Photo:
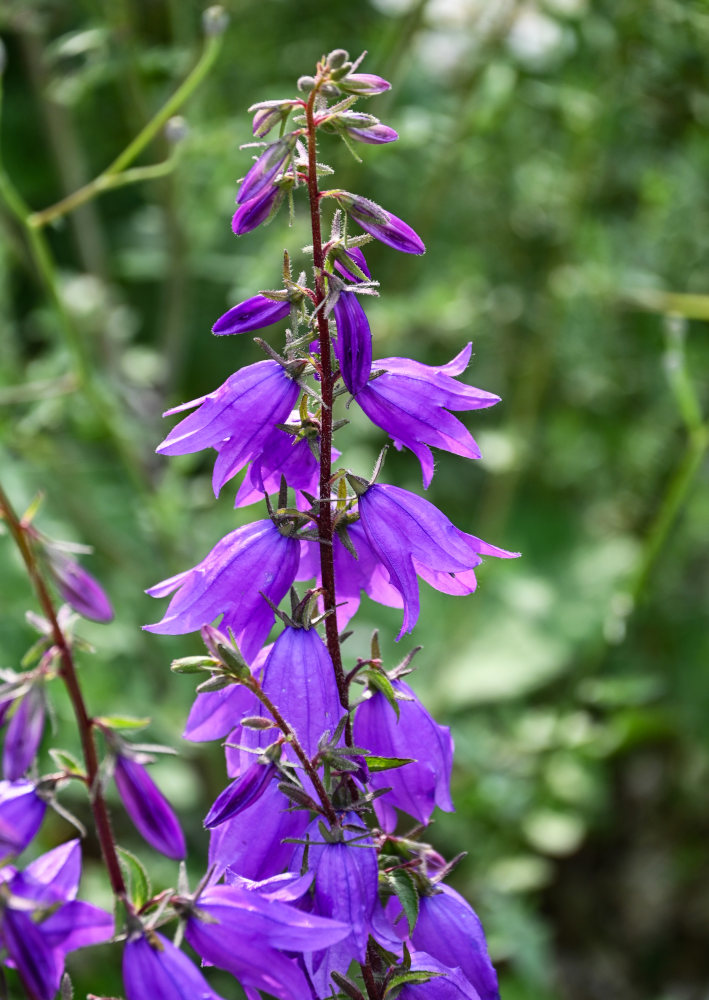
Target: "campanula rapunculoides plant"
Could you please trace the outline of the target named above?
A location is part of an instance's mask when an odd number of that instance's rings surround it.
[[[287,1000],[310,998],[460,997],[495,1000],[498,985],[479,920],[470,905],[444,883],[449,867],[421,838],[435,808],[453,810],[450,791],[453,746],[449,730],[435,722],[405,681],[412,655],[392,670],[384,669],[376,634],[369,652],[344,660],[340,634],[358,608],[361,592],[403,614],[398,639],[414,629],[419,615],[419,578],[443,592],[465,596],[476,590],[476,569],[486,556],[516,556],[461,530],[426,498],[381,481],[381,458],[370,478],[350,469],[334,447],[336,399],[344,396],[421,463],[424,488],[434,476],[432,446],[472,459],[481,455],[468,429],[454,413],[494,405],[499,397],[459,381],[471,357],[469,343],[454,360],[435,366],[399,357],[378,359],[364,303],[378,290],[363,251],[373,239],[410,256],[424,254],[424,242],[406,222],[364,196],[324,185],[333,171],[318,159],[317,134],[338,136],[347,144],[392,142],[398,134],[370,114],[353,110],[354,102],[389,89],[387,81],[358,71],[344,50],[335,50],[319,62],[315,75],[298,80],[301,97],[257,103],[251,109],[258,153],[237,191],[232,227],[238,237],[271,220],[283,204],[309,209],[312,237],[307,265],[296,277],[286,252],[281,288],[260,292],[231,307],[212,327],[218,337],[268,330],[269,342],[256,338],[268,359],[238,370],[210,394],[167,411],[166,416],[186,412],[157,449],[168,456],[214,449],[214,494],[246,468],[234,506],[265,502],[267,516],[229,533],[193,567],[153,586],[147,593],[172,599],[151,632],[176,635],[201,630],[207,655],[175,661],[175,671],[206,672],[184,734],[189,740],[225,740],[229,781],[204,818],[211,837],[208,882],[195,893],[173,898],[189,943],[204,961],[233,973],[251,998],[261,992]],[[147,1000],[182,959],[138,926],[126,947],[126,987],[130,1000]],[[141,956],[145,986],[141,990],[128,953]],[[278,607],[290,591],[290,607]]]
[[[104,794],[111,783],[136,831],[151,849],[180,862],[188,851],[178,818],[147,770],[160,748],[127,737],[145,721],[90,715],[79,681],[75,654],[88,649],[76,633],[77,616],[108,623],[114,611],[102,588],[73,557],[82,548],[50,539],[34,526],[35,506],[20,518],[0,487],[0,511],[19,550],[43,613],[28,616],[40,635],[17,672],[4,670],[0,692],[3,747],[0,783],[0,961],[30,1000],[72,995],[64,960],[71,951],[116,937],[121,948],[125,1000],[221,1000],[209,982],[213,965],[237,979],[248,999],[311,1000],[497,1000],[497,979],[480,921],[468,902],[444,882],[451,867],[422,837],[437,807],[450,812],[453,745],[449,729],[435,721],[406,681],[415,649],[386,670],[376,633],[367,652],[340,649],[344,632],[364,593],[401,615],[398,640],[414,630],[419,616],[419,579],[452,596],[472,594],[483,558],[517,556],[460,529],[428,499],[381,480],[383,452],[371,477],[349,468],[332,439],[344,422],[333,413],[339,396],[360,410],[400,448],[414,452],[427,489],[434,475],[433,447],[467,458],[480,457],[478,445],[456,413],[495,405],[499,397],[459,381],[471,357],[470,343],[451,361],[431,366],[410,358],[379,358],[364,302],[378,291],[363,250],[374,239],[406,255],[423,255],[424,242],[406,222],[361,194],[322,186],[333,171],[319,160],[316,139],[380,145],[397,140],[396,131],[353,105],[390,88],[385,79],[359,71],[344,50],[334,50],[297,84],[300,96],[253,105],[256,155],[237,192],[232,228],[238,237],[269,221],[287,201],[292,214],[307,205],[313,236],[305,268],[295,277],[286,252],[280,289],[259,292],[229,309],[212,327],[218,337],[268,330],[275,343],[256,338],[267,358],[231,374],[215,391],[165,412],[180,417],[156,451],[169,457],[213,448],[215,496],[241,473],[234,506],[266,505],[260,516],[222,537],[194,566],[150,587],[150,596],[171,599],[160,621],[145,628],[168,636],[200,631],[206,652],[173,662],[175,672],[203,674],[183,735],[192,741],[222,740],[229,780],[203,818],[210,845],[203,879],[191,891],[181,869],[176,889],[153,891],[142,863],[117,845]],[[17,859],[37,835],[49,807],[72,819],[57,799],[68,782],[80,782],[87,790],[96,835],[116,903],[115,916],[76,898],[82,861],[78,840],[72,840],[22,865]],[[64,682],[74,714],[84,760],[51,750],[56,771],[38,776],[52,683]],[[184,937],[205,968],[179,946]]]

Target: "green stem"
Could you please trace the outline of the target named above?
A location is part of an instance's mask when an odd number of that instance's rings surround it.
[[[38,228],[72,211],[101,192],[115,186],[118,182],[112,179],[123,172],[136,158],[194,92],[210,71],[220,53],[223,35],[219,34],[207,37],[202,54],[191,72],[170,98],[112,163],[98,176],[78,190],[55,204],[28,217],[30,227]],[[140,168],[144,170],[156,169],[161,172],[149,176],[159,176],[167,172],[165,164],[172,163],[170,159],[152,168]],[[146,179],[133,175],[133,179]]]

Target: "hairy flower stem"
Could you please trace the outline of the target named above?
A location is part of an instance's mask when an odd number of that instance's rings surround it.
[[[111,828],[107,807],[100,788],[98,759],[92,729],[92,720],[88,714],[78,679],[71,649],[58,622],[54,606],[41,574],[25,528],[15,512],[0,484],[0,514],[6,521],[20,553],[44,613],[51,626],[54,645],[58,648],[61,665],[59,673],[65,683],[73,708],[79,733],[86,770],[86,777],[91,807],[96,831],[114,895],[127,904],[126,889]]]
[[[246,684],[271,715],[278,726],[286,737],[311,780],[316,790],[326,816],[331,825],[337,825],[337,817],[331,801],[316,769],[311,762],[293,730],[270,699],[263,691],[257,681],[253,680]]]
[[[321,373],[322,408],[320,442],[319,513],[318,517],[319,537],[325,543],[320,545],[321,576],[325,611],[332,611],[325,620],[327,647],[333,663],[341,705],[349,712],[349,691],[343,668],[335,610],[336,604],[333,540],[333,522],[331,502],[331,457],[333,426],[333,395],[334,381],[332,369],[329,324],[323,310],[317,308],[325,299],[324,257],[322,241],[317,172],[316,126],[314,120],[314,106],[322,79],[319,75],[306,106],[308,149],[308,185],[313,245],[313,259]],[[351,717],[348,716],[345,733],[346,745],[353,746]]]

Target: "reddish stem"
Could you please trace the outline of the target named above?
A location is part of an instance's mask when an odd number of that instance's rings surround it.
[[[120,866],[111,828],[107,807],[100,788],[98,759],[92,731],[92,721],[88,714],[78,679],[71,649],[58,622],[53,603],[40,572],[25,529],[0,485],[0,514],[5,518],[25,564],[29,576],[45,615],[51,625],[53,641],[58,651],[61,665],[59,672],[67,688],[77,722],[86,770],[86,779],[89,790],[89,797],[97,835],[113,892],[116,897],[126,900],[126,888]]]

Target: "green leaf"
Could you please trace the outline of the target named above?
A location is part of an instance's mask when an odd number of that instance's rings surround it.
[[[366,756],[366,762],[370,772],[380,772],[401,767],[409,763],[415,762],[415,759],[407,758],[387,757],[372,755]]]
[[[385,997],[390,994],[393,990],[408,983],[423,983],[427,982],[431,979],[443,975],[442,973],[424,970],[419,971],[409,971],[393,977],[388,983],[384,993]]]
[[[55,748],[50,748],[48,752],[50,756],[58,768],[73,774],[84,775],[84,769],[80,762],[71,754],[67,751]]]
[[[134,730],[142,729],[150,724],[152,718],[146,717],[141,718],[126,716],[102,716],[96,718],[96,722],[105,727],[112,730],[123,730],[127,729]]]
[[[390,884],[401,904],[408,923],[410,937],[413,933],[419,913],[419,897],[414,878],[406,869],[400,868],[388,873]]]
[[[150,879],[145,868],[138,858],[130,852],[123,848],[117,847],[120,864],[127,882],[128,895],[137,910],[145,904],[152,894]]]

